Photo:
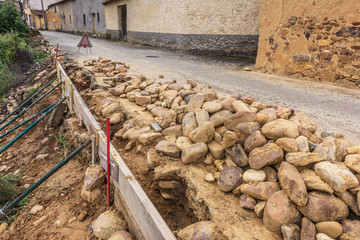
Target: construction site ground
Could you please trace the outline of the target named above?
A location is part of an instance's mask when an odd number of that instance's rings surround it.
[[[95,239],[89,227],[100,214],[106,210],[106,185],[102,186],[103,201],[88,203],[80,197],[85,171],[91,160],[83,155],[79,154],[31,193],[22,202],[25,208],[17,208],[16,214],[12,211],[10,217],[14,219],[5,232],[1,233],[1,239],[68,239],[72,240],[79,239]],[[21,193],[47,173],[71,152],[81,145],[78,141],[65,132],[66,128],[63,120],[61,126],[52,128],[48,126],[47,117],[24,136],[17,141],[6,151],[0,155],[0,168],[3,175],[16,175],[19,179],[16,189]],[[7,130],[20,123],[61,98],[61,88],[59,88],[42,100],[6,129]],[[21,87],[30,88],[42,86],[50,80],[50,72],[52,78],[56,76],[53,71],[54,61],[54,56],[50,56],[45,62],[40,65],[39,70],[32,72],[35,76],[41,70],[45,69],[48,73],[45,77],[37,81],[33,80]],[[25,129],[20,128],[1,140],[1,146],[4,146]],[[38,213],[32,215],[30,211],[36,204],[45,207]],[[49,90],[52,86],[48,86],[39,96]],[[41,155],[47,157],[36,157]]]
[[[301,83],[297,80],[246,72],[240,70],[245,64],[234,61],[222,60],[208,60],[198,57],[166,52],[96,39],[91,39],[94,46],[92,54],[84,54],[84,48],[81,54],[76,54],[76,44],[80,40],[80,36],[54,32],[43,32],[43,36],[53,44],[58,42],[63,52],[77,62],[77,66],[83,67],[83,60],[102,56],[125,62],[131,66],[128,75],[143,74],[153,80],[166,81],[175,79],[182,84],[188,79],[194,79],[202,85],[210,85],[218,91],[228,93],[239,92],[245,95],[253,95],[257,100],[270,104],[282,104],[305,112],[316,120],[320,129],[336,130],[344,134],[348,140],[359,143],[360,130],[357,126],[360,119],[360,100],[358,91],[336,86],[312,82]],[[213,223],[222,223],[226,236],[241,236],[245,239],[281,239],[280,235],[270,232],[263,226],[261,218],[256,217],[254,212],[238,207],[238,198],[221,192],[215,183],[204,182],[204,176],[209,172],[216,172],[215,167],[202,164],[184,165],[160,154],[154,153],[159,172],[162,166],[174,169],[184,184],[178,188],[178,199],[174,201],[165,199],[161,196],[156,179],[155,172],[150,170],[147,160],[147,152],[153,151],[156,144],[160,139],[147,146],[135,147],[125,151],[127,142],[114,138],[114,134],[119,128],[118,124],[111,127],[112,142],[148,196],[171,229],[175,233],[185,227],[200,220],[207,220],[211,214]],[[72,160],[31,194],[24,209],[20,210],[16,219],[4,233],[4,239],[44,239],[95,239],[88,227],[106,208],[106,192],[103,185],[103,202],[87,203],[80,196],[85,171],[90,162],[89,158],[79,157]],[[63,131],[64,125],[50,129],[44,120],[25,137],[18,141],[7,151],[0,156],[0,168],[7,174],[15,173],[21,177],[17,189],[21,192],[28,184],[32,184],[58,163],[68,152],[56,137]],[[89,81],[85,86],[78,86],[78,90],[101,126],[105,131],[105,119],[96,112],[98,108],[115,97],[108,92],[96,95],[96,91],[89,94],[86,90],[91,86]],[[127,116],[149,124],[155,121],[153,116],[141,107],[124,99],[117,99]],[[32,109],[33,114],[59,99],[61,94],[60,89]],[[44,210],[35,215],[29,213],[30,209],[37,204],[44,206]],[[3,145],[18,134],[21,130],[17,130],[0,143]],[[75,139],[66,139],[73,148],[79,146]],[[44,159],[35,159],[39,154],[50,154]],[[247,60],[245,65],[252,65]],[[161,73],[165,78],[159,79]],[[190,199],[197,199],[193,203]],[[99,76],[100,83],[104,84]]]

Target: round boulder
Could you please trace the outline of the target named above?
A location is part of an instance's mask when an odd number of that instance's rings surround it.
[[[118,216],[115,212],[111,211],[107,211],[103,213],[94,221],[94,222],[92,226],[93,228],[94,235],[99,238],[105,239],[109,239],[112,235],[113,234],[118,231],[126,231],[127,225],[127,223]]]
[[[245,172],[243,175],[243,180],[246,182],[261,182],[265,181],[266,177],[266,173],[262,170],[258,170],[250,169],[246,171]]]
[[[336,238],[340,236],[342,234],[343,228],[342,230],[342,225],[339,223],[334,221],[330,221],[328,222],[321,222],[316,224],[316,228],[318,233],[323,233],[332,238]]]
[[[296,138],[300,135],[298,127],[296,124],[290,121],[283,119],[277,119],[279,120],[272,121],[265,124],[261,129],[262,134],[263,134],[269,139],[277,140],[277,139],[286,137],[291,138]]]
[[[295,205],[291,201],[286,194],[285,191],[281,190],[273,194],[268,200],[265,207],[263,221],[265,226],[268,230],[273,232],[280,233],[281,227],[284,224],[289,223],[293,223],[295,224],[300,222],[301,216]]]
[[[232,166],[226,166],[221,172],[218,181],[218,185],[220,190],[224,192],[230,192],[241,184],[243,180],[242,177],[244,172],[240,167]]]

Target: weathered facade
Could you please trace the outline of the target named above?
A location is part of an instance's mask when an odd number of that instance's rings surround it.
[[[25,16],[25,20],[28,26],[33,27],[37,29],[41,29],[43,30],[46,28],[42,8],[41,0],[23,0],[23,4]],[[43,5],[45,11],[49,5],[58,0],[43,0]]]
[[[58,30],[75,33],[74,22],[74,18],[75,0],[64,0],[66,1],[61,1],[57,3],[50,5],[48,10],[47,11],[47,16],[56,15],[59,17],[54,17],[51,19],[55,21],[51,23],[56,27],[54,30]]]
[[[104,7],[101,0],[76,0],[74,8],[74,27],[77,31],[81,31],[86,32],[89,34],[96,34],[105,37],[106,30],[105,21],[105,16]]]
[[[291,76],[297,78],[304,78],[319,81],[340,83],[352,86],[356,84],[360,85],[360,0],[350,0],[346,1],[338,0],[322,0],[314,1],[310,0],[302,1],[290,0],[286,1],[274,0],[263,0],[263,9],[260,18],[260,35],[258,53],[256,63],[256,68],[264,72]]]
[[[191,0],[185,0],[181,1],[175,0],[104,0],[106,24],[107,32],[110,38],[159,47],[195,53],[207,53],[221,55],[238,55],[253,56],[257,54],[258,32],[259,27],[258,20],[261,8],[262,0],[256,0],[252,1],[244,0],[233,0],[225,2],[220,0],[214,0],[210,1],[202,0],[195,1]]]
[[[49,7],[49,8],[46,12],[46,18],[48,30],[52,31],[56,30],[60,30],[61,28],[61,19],[59,15],[55,6],[51,7]]]
[[[85,32],[89,34],[94,34],[105,37],[106,28],[105,23],[104,7],[101,0],[61,0],[49,5],[46,13],[49,27],[49,30],[58,30],[75,33],[81,33]]]

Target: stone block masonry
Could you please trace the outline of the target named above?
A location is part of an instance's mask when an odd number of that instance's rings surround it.
[[[297,78],[301,78],[327,82],[338,83],[354,87],[360,86],[360,24],[359,20],[360,2],[356,1],[352,1],[344,3],[340,1],[332,1],[331,3],[322,0],[311,3],[313,1],[300,2],[290,1],[281,5],[281,1],[272,1],[264,0],[263,11],[260,18],[260,40],[256,68],[264,72],[291,76]],[[283,12],[282,17],[272,15],[281,7]]]

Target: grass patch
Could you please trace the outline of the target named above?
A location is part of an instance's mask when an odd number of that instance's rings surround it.
[[[28,97],[32,96],[32,95],[38,91],[38,87],[36,87],[29,89],[28,92],[23,95],[23,97],[24,101],[28,99]]]
[[[35,52],[35,58],[34,62],[43,62],[45,59],[47,57],[51,54],[46,52],[45,52],[37,50]]]

